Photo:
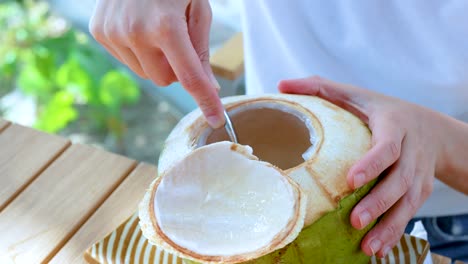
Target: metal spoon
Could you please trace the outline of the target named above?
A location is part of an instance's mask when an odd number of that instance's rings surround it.
[[[224,114],[226,122],[225,123],[225,128],[228,135],[231,141],[235,143],[238,143],[237,137],[231,121],[230,118],[225,109],[224,110]]]

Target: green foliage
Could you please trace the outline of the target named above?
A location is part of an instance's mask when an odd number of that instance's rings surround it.
[[[99,98],[103,104],[110,108],[118,109],[120,105],[124,104],[128,104],[135,103],[139,98],[139,94],[138,89],[135,84],[129,76],[125,75],[120,72],[116,71],[110,71],[104,75],[99,84]]]
[[[93,95],[92,90],[92,81],[89,75],[80,65],[75,59],[69,59],[57,69],[55,76],[55,81],[58,86],[72,94],[73,94],[77,101],[84,103],[88,103],[90,99]]]
[[[47,2],[30,0],[20,1],[9,0],[0,4],[0,68],[0,96],[14,90],[18,89],[24,94],[33,98],[36,103],[37,111],[36,128],[49,132],[57,132],[79,118],[93,120],[97,128],[104,129],[111,133],[119,140],[125,131],[125,124],[121,116],[121,110],[123,106],[136,103],[139,98],[139,90],[135,82],[130,75],[121,70],[115,69],[108,58],[89,42],[87,35],[70,27],[61,19],[50,14]],[[78,111],[78,106],[87,106],[79,108],[86,110]]]
[[[35,127],[42,130],[47,131],[58,131],[64,128],[71,121],[77,118],[78,114],[76,110],[73,106],[74,99],[72,94],[66,91],[60,91],[55,93],[52,99],[46,104],[42,110],[42,114],[40,119],[36,122]]]

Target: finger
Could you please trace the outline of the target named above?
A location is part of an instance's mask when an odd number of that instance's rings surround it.
[[[125,63],[121,57],[118,54],[111,46],[106,43],[107,39],[106,41],[105,35],[101,26],[101,25],[105,24],[101,21],[103,16],[103,15],[98,13],[97,7],[100,5],[100,1],[98,1],[95,6],[91,17],[89,22],[88,27],[90,33],[96,41],[100,44],[114,57],[118,60],[123,63]]]
[[[198,55],[202,64],[203,69],[217,90],[220,90],[220,86],[213,73],[209,60],[209,39],[210,29],[212,18],[212,14],[210,5],[208,0],[192,0],[189,11],[188,28],[189,35],[194,48]]]
[[[153,47],[145,47],[143,48],[134,48],[136,54],[140,59],[141,65],[145,73],[156,85],[161,86],[167,86],[173,82],[178,81],[171,67],[166,58],[160,49]]]
[[[384,257],[398,242],[400,240],[409,221],[415,214],[424,201],[420,196],[422,183],[418,180],[412,187],[381,219],[376,225],[364,238],[361,243],[362,250],[368,255],[377,255],[377,257]]]
[[[118,60],[123,64],[126,65],[134,71],[138,75],[142,78],[147,78],[138,61],[132,51],[126,51],[130,49],[124,47],[118,48],[114,44],[108,43],[108,40],[99,33],[95,32],[93,35],[96,40],[114,57]]]
[[[109,45],[104,42],[101,42],[103,43],[99,43],[103,46],[104,46],[107,51],[114,57],[122,63],[125,64],[125,62],[113,48]]]
[[[404,152],[399,160],[385,177],[353,208],[350,218],[352,226],[358,229],[362,229],[372,221],[376,219],[383,214],[403,196],[412,185],[416,169],[416,151],[410,148],[406,147]]]
[[[126,64],[126,62],[122,59],[114,48],[106,43],[106,41],[99,33],[95,32],[94,31],[93,36],[97,42],[103,46],[109,53],[123,64]]]
[[[130,48],[121,46],[114,49],[118,55],[127,66],[134,72],[142,78],[147,78],[147,76],[140,63],[137,57]]]
[[[284,80],[279,83],[278,87],[281,92],[285,93],[304,94],[317,96],[329,101],[349,111],[358,116],[362,120],[367,123],[368,105],[370,103],[373,94],[367,90],[349,85],[337,83],[317,76],[307,78],[290,80]]]
[[[383,115],[382,115],[375,119],[371,118],[370,123],[371,123],[370,128],[372,132],[372,136],[373,146],[362,158],[351,167],[348,173],[347,178],[348,185],[354,188],[358,188],[379,176],[386,169],[395,163],[400,157],[401,148],[404,137],[404,130],[399,126],[387,118]]]
[[[98,0],[97,0],[92,10],[88,25],[88,29],[90,33],[99,43],[101,41],[98,39],[103,39],[104,37],[104,33],[103,28],[105,15],[104,15],[103,11],[108,9],[104,9],[102,5],[103,5],[102,1]]]
[[[104,23],[104,28],[103,32],[104,36],[104,40],[102,43],[112,48],[116,55],[120,58],[119,60],[125,64],[133,71],[142,78],[147,78],[137,58],[133,52],[128,46],[124,46],[125,40],[128,36],[124,36],[122,32],[115,27],[108,19]]]
[[[172,23],[168,29],[164,29],[166,38],[162,42],[162,49],[178,79],[184,87],[194,98],[212,128],[220,128],[224,123],[223,108],[216,89],[203,69],[201,62],[190,40],[187,28],[176,24]]]
[[[104,38],[103,29],[102,31],[101,25],[103,25],[104,24],[101,18],[103,17],[98,6],[100,5],[100,1],[96,1],[96,3],[93,8],[91,17],[90,17],[88,25],[88,30],[93,37],[94,38],[99,42]]]

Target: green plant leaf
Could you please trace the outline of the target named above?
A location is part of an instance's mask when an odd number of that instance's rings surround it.
[[[73,30],[68,30],[62,35],[54,37],[50,37],[42,39],[37,41],[36,47],[41,47],[53,52],[55,55],[56,63],[60,64],[65,62],[69,58],[70,54],[74,49],[76,45],[76,41],[75,34]]]
[[[66,127],[68,123],[74,120],[78,117],[78,112],[74,109],[73,104],[74,100],[73,95],[65,91],[60,91],[55,93],[52,99],[47,103],[39,114],[38,118],[35,122],[34,127],[40,130],[51,133],[55,133]]]
[[[120,108],[124,104],[131,104],[137,102],[139,98],[140,92],[136,84],[133,80],[127,73],[121,71],[113,70],[105,74],[101,80],[99,86],[99,96],[103,104],[109,107],[114,108]]]
[[[0,67],[2,70],[2,74],[6,73],[10,74],[13,73],[16,68],[16,67],[18,60],[17,51],[14,49],[10,49],[2,53],[2,49],[0,49]]]
[[[33,50],[34,62],[37,68],[40,72],[42,76],[47,79],[52,80],[56,70],[55,60],[55,56],[54,53],[47,49],[39,47],[35,47]]]
[[[90,77],[86,71],[86,70],[81,67],[77,61],[73,59],[69,59],[67,62],[60,66],[60,67],[57,71],[56,78],[55,80],[58,87],[64,89],[73,95],[78,102],[84,103],[88,102],[91,96],[91,85],[92,85]]]
[[[104,129],[118,137],[124,134],[126,125],[122,117],[121,107],[126,104],[135,103],[139,97],[139,90],[136,84],[128,74],[116,70],[108,54],[85,34],[72,27],[55,28],[47,2],[41,1],[19,1],[25,3],[19,4],[13,0],[9,0],[5,3],[0,3],[0,28],[5,29],[0,31],[0,85],[8,91],[18,86],[23,93],[32,97],[37,104],[38,112],[37,128],[50,132],[55,132],[64,127],[77,116],[76,103],[82,103],[87,106],[80,109],[80,113],[93,122],[93,126]]]
[[[80,65],[87,70],[90,76],[95,83],[98,83],[102,76],[106,74],[111,69],[115,68],[112,64],[107,54],[98,49],[98,47],[92,46],[91,43],[85,44],[77,45],[71,53],[72,57],[77,60]]]
[[[52,83],[46,77],[42,75],[41,71],[33,64],[29,64],[25,65],[25,67],[21,70],[17,80],[17,83],[21,91],[28,95],[36,97],[41,101],[46,100],[49,95],[53,89]]]

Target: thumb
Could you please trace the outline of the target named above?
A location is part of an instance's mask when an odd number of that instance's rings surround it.
[[[362,120],[367,123],[368,119],[368,114],[369,104],[371,103],[372,95],[370,91],[349,85],[334,82],[317,76],[299,79],[281,80],[278,86],[280,92],[285,93],[311,95],[320,97],[337,105],[345,109],[358,116]]]
[[[212,13],[210,5],[208,0],[193,0],[189,6],[188,15],[188,28],[189,34],[192,44],[200,59],[203,68],[207,76],[213,84],[215,88],[219,91],[220,90],[220,86],[213,73],[210,63],[209,58],[210,58],[209,51],[209,38],[210,30],[212,19]]]

